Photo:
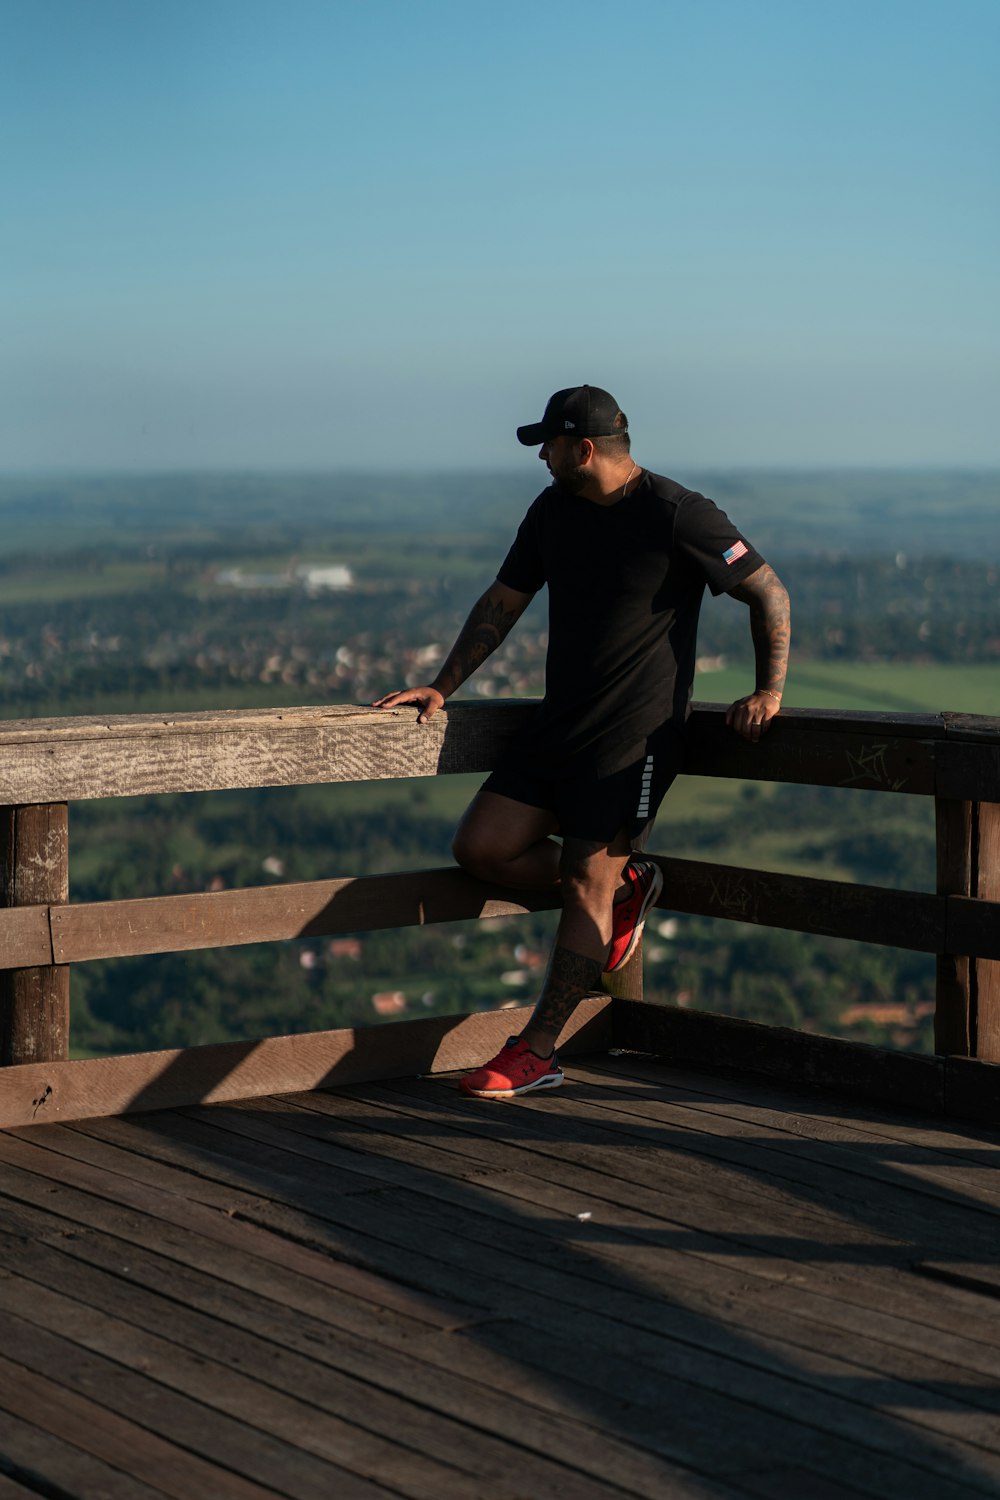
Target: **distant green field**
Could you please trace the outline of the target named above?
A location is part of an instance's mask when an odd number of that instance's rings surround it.
[[[1000,668],[988,665],[831,663],[814,661],[796,663],[793,656],[784,703],[788,708],[813,708],[897,712],[958,712],[1000,716]],[[752,689],[752,668],[743,669],[731,667],[717,672],[702,672],[696,677],[694,695],[697,701],[727,703]]]
[[[46,603],[52,605],[80,599],[100,599],[139,593],[154,584],[162,584],[165,577],[165,566],[160,562],[112,561],[99,567],[87,568],[37,567],[27,566],[3,577],[2,593],[5,606],[23,603]]]
[[[799,665],[792,662],[785,707],[916,713],[959,712],[1000,716],[1000,668],[987,665],[881,665],[810,662]],[[249,708],[302,706],[302,689],[296,686],[251,684],[244,685],[150,691],[128,697],[110,692],[97,693],[85,699],[66,696],[36,704],[31,716],[67,716],[113,713],[171,713]],[[697,674],[694,693],[697,702],[730,703],[753,687],[751,666]]]

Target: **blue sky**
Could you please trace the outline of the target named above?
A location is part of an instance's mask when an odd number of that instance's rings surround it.
[[[0,0],[0,468],[462,468],[520,464],[513,426],[538,417],[550,390],[585,380],[610,387],[630,414],[638,458],[673,473],[692,465],[1000,465],[1000,3],[996,0],[628,0],[510,0],[502,6],[423,0]]]

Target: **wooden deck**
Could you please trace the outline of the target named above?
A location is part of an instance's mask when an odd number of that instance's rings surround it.
[[[0,1133],[0,1500],[45,1496],[65,1500],[250,1500],[403,1496],[421,1500],[588,1500],[596,1497],[959,1500],[1000,1495],[1000,1143],[996,1132],[734,1076],[699,1074],[630,1054],[571,1061],[564,1090],[500,1105],[465,1100],[447,1079],[417,1080]]]

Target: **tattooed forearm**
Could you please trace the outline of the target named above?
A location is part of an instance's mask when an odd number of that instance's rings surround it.
[[[474,608],[455,647],[462,659],[462,666],[467,675],[473,671],[498,647],[509,632],[518,617],[515,611],[504,608],[502,603],[494,602],[488,595]]]
[[[771,568],[766,563],[732,592],[733,597],[749,605],[751,632],[754,646],[758,689],[781,694],[786,679],[790,642],[790,605],[788,593]]]
[[[499,646],[519,617],[523,608],[513,608],[493,591],[488,591],[474,606],[434,684],[446,698],[454,692]]]
[[[546,980],[532,1017],[532,1026],[549,1033],[556,1038],[580,1001],[587,995],[603,993],[601,986],[602,967],[599,961],[558,945],[554,950]]]

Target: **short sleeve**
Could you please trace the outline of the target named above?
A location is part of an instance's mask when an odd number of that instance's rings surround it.
[[[499,582],[521,593],[536,594],[546,582],[546,571],[539,543],[539,529],[538,500],[529,509],[522,522],[505,559],[498,572]]]
[[[731,591],[763,565],[764,560],[726,515],[713,501],[695,492],[689,492],[679,507],[675,522],[674,547],[700,569],[713,595]]]

